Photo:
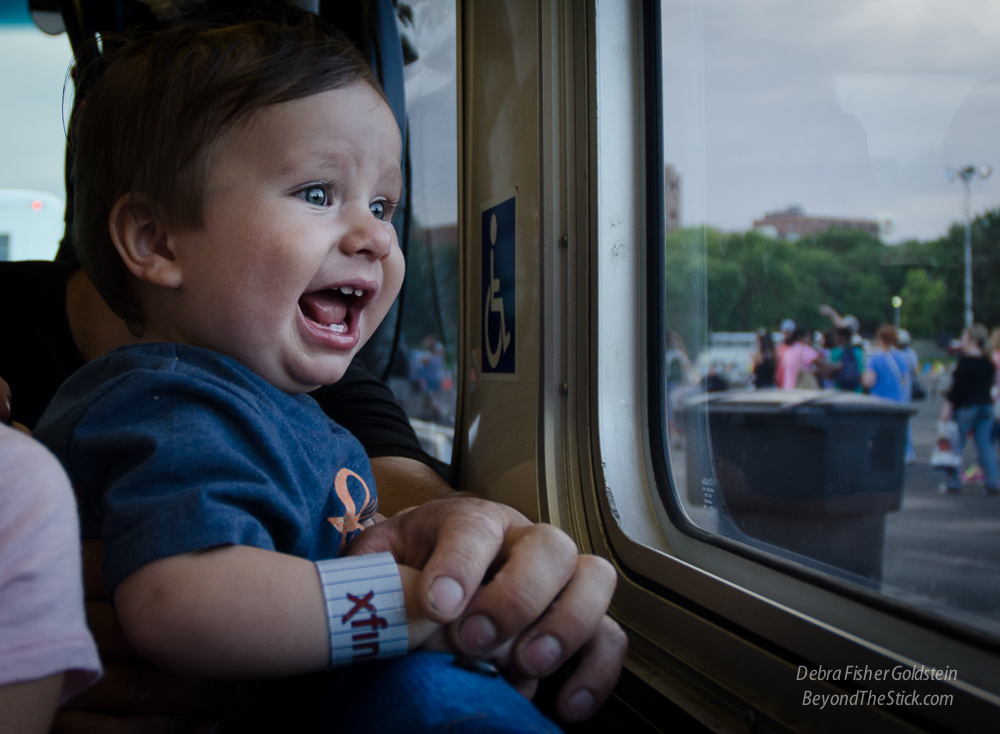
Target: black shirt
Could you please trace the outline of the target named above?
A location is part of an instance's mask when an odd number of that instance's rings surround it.
[[[12,418],[32,430],[63,381],[84,364],[71,333],[66,312],[66,289],[68,278],[79,268],[76,263],[40,261],[0,262],[0,376],[10,385]],[[316,390],[312,394],[326,414],[349,431],[360,441],[369,457],[398,456],[415,459],[441,472],[442,465],[423,451],[405,413],[388,387],[367,370],[355,359],[339,382]]]
[[[991,405],[990,389],[994,380],[995,368],[990,359],[984,356],[980,357],[962,356],[958,361],[953,377],[952,386],[948,394],[948,399],[955,409],[972,406]]]
[[[775,387],[775,360],[773,356],[764,359],[753,368],[754,379],[754,383],[757,388]]]

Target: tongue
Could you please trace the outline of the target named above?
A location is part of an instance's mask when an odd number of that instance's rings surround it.
[[[343,322],[347,314],[347,306],[345,296],[338,291],[328,289],[303,295],[299,301],[300,307],[307,318],[324,325],[337,324]]]

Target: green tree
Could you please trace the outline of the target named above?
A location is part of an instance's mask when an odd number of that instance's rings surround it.
[[[891,248],[864,231],[835,228],[793,243],[769,238],[757,232],[725,233],[709,228],[687,228],[671,233],[666,240],[667,327],[680,333],[692,348],[704,341],[707,331],[748,331],[759,327],[776,328],[782,319],[789,318],[810,329],[828,329],[829,321],[817,313],[817,306],[826,302],[842,313],[858,317],[863,333],[872,334],[879,324],[892,321],[891,297],[898,293],[904,300],[903,322],[915,335],[932,336],[960,331],[963,317],[963,225],[955,223],[943,237],[929,242],[912,241]],[[976,217],[972,229],[974,269],[974,303],[976,319],[990,326],[1000,324],[1000,209]]]
[[[945,281],[938,279],[931,279],[924,268],[913,268],[906,273],[905,282],[900,293],[902,299],[901,318],[901,325],[910,331],[912,335],[933,337],[940,334],[943,314],[943,305],[948,297]]]

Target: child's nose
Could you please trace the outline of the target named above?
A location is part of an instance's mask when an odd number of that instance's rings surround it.
[[[367,208],[358,207],[352,214],[349,228],[340,242],[340,248],[346,254],[353,255],[357,254],[364,255],[376,260],[383,260],[389,256],[393,242],[393,235],[391,224],[378,218]]]

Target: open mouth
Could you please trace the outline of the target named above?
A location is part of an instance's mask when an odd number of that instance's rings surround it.
[[[298,302],[303,315],[311,327],[333,335],[348,336],[357,331],[358,317],[365,304],[374,296],[375,289],[352,284],[348,284],[304,294]]]

